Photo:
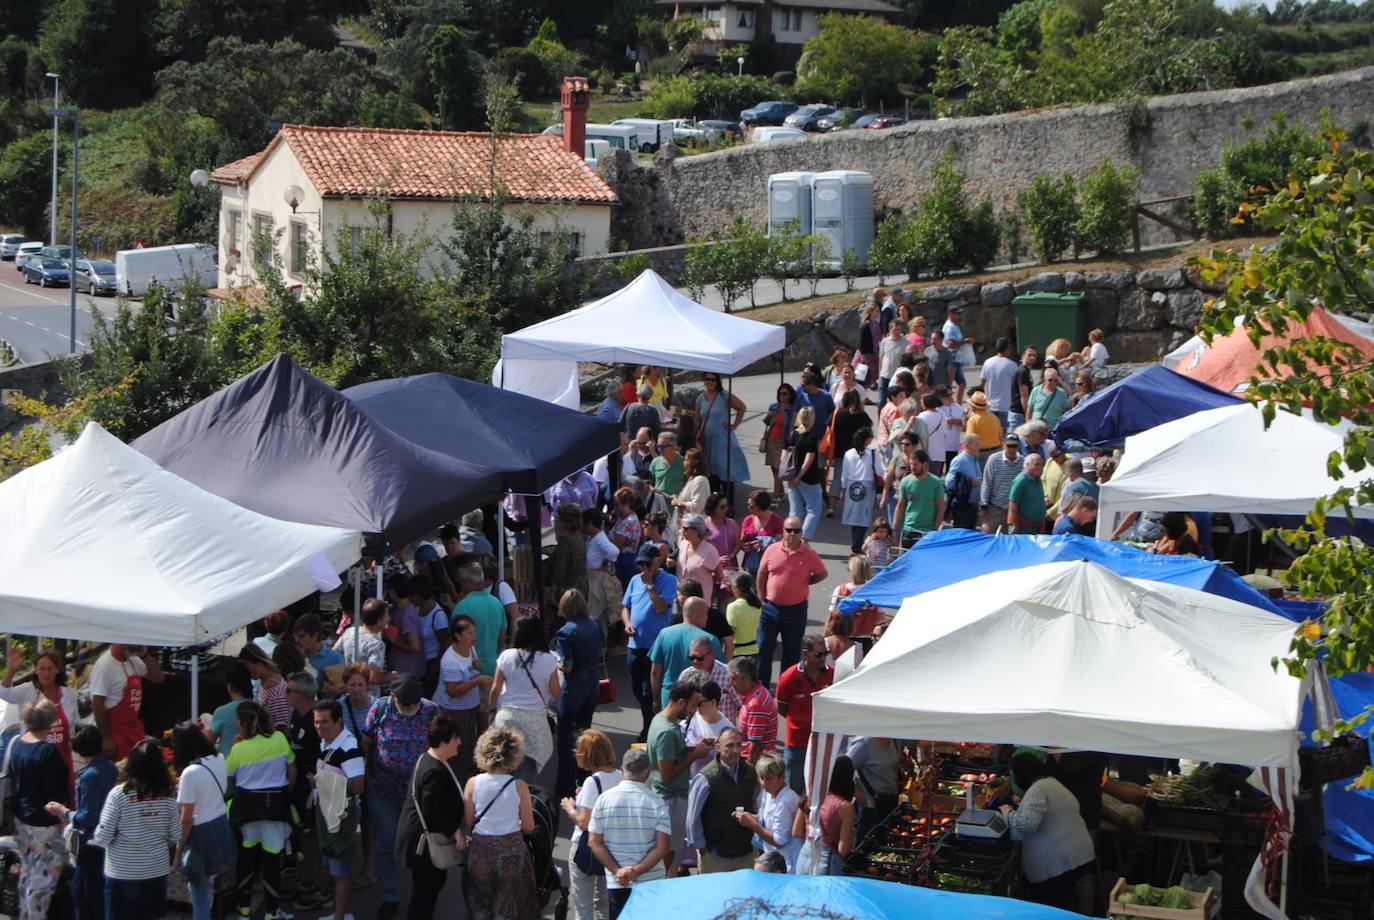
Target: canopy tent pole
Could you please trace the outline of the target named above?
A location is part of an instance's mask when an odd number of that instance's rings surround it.
[[[199,718],[199,659],[200,655],[198,649],[193,648],[191,657],[190,678],[191,683],[190,690],[191,713],[190,717],[193,722]]]
[[[361,626],[362,584],[363,567],[361,560],[354,570],[354,608],[351,625],[354,632],[354,659],[356,663],[360,657],[360,636],[359,627]]]
[[[734,504],[734,488],[731,476],[733,448],[732,440],[735,436],[733,430],[733,374],[727,378],[727,395],[725,437],[725,445],[727,456],[726,476],[722,482],[722,493],[732,508]]]
[[[524,495],[527,524],[532,552],[532,577],[534,593],[534,600],[542,618],[543,610],[543,586],[542,581],[543,573],[542,552],[543,548],[542,517],[542,496],[534,495]]]
[[[498,581],[505,581],[505,575],[506,534],[504,520],[505,516],[504,507],[504,500],[496,505],[498,544],[497,549],[498,571]]]
[[[385,553],[378,562],[377,567],[376,590],[376,598],[380,600],[385,600],[384,589],[384,565]]]

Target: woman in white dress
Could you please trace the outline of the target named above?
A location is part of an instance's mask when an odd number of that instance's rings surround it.
[[[841,471],[842,483],[845,499],[842,515],[842,523],[849,525],[851,532],[851,555],[859,554],[874,518],[877,490],[884,477],[884,466],[877,450],[873,445],[874,436],[870,428],[864,427],[855,432],[851,447],[844,455]]]

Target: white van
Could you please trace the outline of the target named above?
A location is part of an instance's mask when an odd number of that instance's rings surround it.
[[[670,142],[674,139],[674,125],[672,121],[646,118],[625,118],[616,120],[613,124],[619,126],[627,126],[635,129],[640,152],[647,153],[655,152],[662,144]]]
[[[608,152],[611,148],[609,143],[604,140],[596,139],[588,139],[584,141],[584,160],[590,166],[595,168],[600,157]]]
[[[600,140],[607,143],[610,147],[625,150],[633,154],[639,150],[637,130],[631,126],[610,124],[586,124],[584,134],[584,141]],[[561,136],[563,132],[562,124],[555,124],[545,128],[541,133],[545,135]]]
[[[217,252],[214,247],[200,244],[177,244],[176,245],[117,251],[115,258],[117,291],[125,296],[139,297],[144,294],[150,282],[155,279],[166,288],[175,289],[185,280],[192,280],[208,287],[214,285],[217,280]]]
[[[801,129],[779,126],[761,126],[753,129],[749,136],[749,143],[761,143],[807,137],[807,133]]]

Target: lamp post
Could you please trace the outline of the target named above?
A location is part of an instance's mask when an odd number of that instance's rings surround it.
[[[59,117],[57,113],[59,102],[59,91],[60,79],[58,74],[49,72],[44,75],[54,81],[53,111],[54,109],[53,124],[52,168],[51,191],[50,224],[49,242],[54,246],[57,242],[57,228],[58,214],[57,210],[58,174]]]
[[[79,123],[80,119],[79,108],[59,109],[54,106],[53,113],[55,126],[61,117],[70,117],[72,121],[72,166],[69,269],[70,316],[69,321],[69,353],[76,353],[77,297],[76,282],[78,210]],[[55,226],[56,222],[54,217],[54,244],[56,237]],[[54,215],[56,211],[54,197]]]
[[[737,58],[738,71],[737,74],[738,77],[742,77],[742,72],[745,61],[745,58],[741,56]]]

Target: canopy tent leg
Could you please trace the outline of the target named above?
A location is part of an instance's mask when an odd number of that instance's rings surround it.
[[[723,495],[733,510],[735,496],[734,484],[731,476],[733,449],[733,441],[738,439],[732,428],[733,422],[733,374],[727,378],[727,396],[726,417],[727,421],[725,434],[727,459],[726,475],[721,484]]]
[[[377,568],[376,591],[376,598],[380,600],[385,600],[384,575],[384,563],[385,555],[378,562]]]
[[[360,657],[360,635],[362,596],[362,580],[363,568],[361,562],[354,568],[354,607],[351,625],[354,633],[354,662],[358,661]]]
[[[543,539],[542,516],[542,497],[537,495],[524,496],[527,523],[532,551],[531,567],[533,587],[535,595],[534,599],[542,618],[543,610],[543,570],[542,557]]]
[[[505,517],[503,501],[496,506],[498,543],[497,548],[498,572],[498,580],[505,581],[506,532],[504,521]]]
[[[1291,845],[1291,838],[1289,847],[1285,847],[1281,859],[1280,893],[1279,896],[1279,911],[1282,916],[1287,917],[1287,907],[1289,872],[1289,861]]]
[[[198,648],[193,648],[191,657],[190,678],[190,695],[191,721],[199,720],[199,652]]]

